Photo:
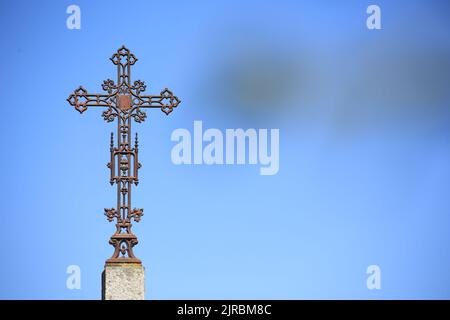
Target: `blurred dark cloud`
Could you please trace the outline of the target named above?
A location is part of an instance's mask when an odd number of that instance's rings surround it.
[[[258,117],[268,115],[272,115],[283,111],[291,104],[296,103],[296,98],[300,95],[299,88],[301,88],[302,73],[299,61],[286,52],[274,52],[270,48],[266,48],[255,45],[247,50],[241,55],[229,57],[217,68],[216,73],[212,78],[216,81],[211,84],[218,90],[213,90],[219,99],[217,101],[230,108],[247,116],[254,116]]]
[[[213,101],[219,113],[234,114],[243,119],[254,120],[274,119],[274,117],[282,118],[300,106],[306,107],[311,104],[307,101],[313,97],[313,88],[316,83],[313,65],[307,51],[299,50],[298,46],[290,43],[282,43],[274,34],[268,35],[260,31],[240,25],[239,31],[224,25],[219,31],[214,30],[214,34],[222,35],[209,42],[207,72],[199,83],[199,91],[208,95],[208,101]]]

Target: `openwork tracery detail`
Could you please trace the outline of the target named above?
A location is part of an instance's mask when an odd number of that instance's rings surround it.
[[[117,68],[117,82],[110,79],[104,80],[101,88],[107,93],[101,94],[91,94],[81,86],[70,95],[67,100],[78,112],[83,113],[90,107],[103,107],[107,109],[101,113],[105,121],[110,122],[117,121],[116,145],[114,139],[115,134],[111,133],[110,149],[110,160],[107,166],[110,171],[110,181],[111,185],[117,184],[117,203],[116,208],[105,208],[104,213],[109,222],[116,221],[116,231],[111,237],[109,242],[114,248],[114,253],[107,263],[120,263],[129,262],[140,263],[133,253],[133,247],[139,242],[131,230],[132,226],[132,220],[138,223],[143,215],[143,209],[131,208],[131,186],[139,184],[138,172],[141,165],[138,159],[138,138],[137,133],[132,142],[131,129],[132,119],[139,123],[144,122],[147,116],[144,108],[158,108],[168,116],[181,102],[167,87],[158,95],[144,95],[146,88],[145,82],[138,80],[131,82],[131,66],[135,64],[138,59],[123,45],[110,59]]]

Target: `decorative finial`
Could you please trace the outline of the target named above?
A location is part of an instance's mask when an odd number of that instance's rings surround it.
[[[138,146],[138,134],[136,131],[135,138],[135,147],[137,150]]]

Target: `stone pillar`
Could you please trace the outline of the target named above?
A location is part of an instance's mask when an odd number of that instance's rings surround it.
[[[105,268],[102,274],[102,300],[144,300],[145,298],[144,289],[145,285],[144,268],[141,263],[106,263]]]

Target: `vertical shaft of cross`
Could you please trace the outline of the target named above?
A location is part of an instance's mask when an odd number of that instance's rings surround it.
[[[131,189],[133,183],[137,184],[137,172],[140,165],[138,162],[138,151],[136,147],[132,149],[131,138],[131,118],[118,117],[117,128],[117,146],[111,149],[111,161],[108,165],[113,175],[110,180],[117,185],[117,206],[115,210],[117,214],[116,231],[112,236],[109,243],[114,246],[115,250],[112,257],[106,261],[108,263],[125,262],[140,263],[133,253],[133,248],[138,242],[137,238],[131,231],[132,224],[131,223],[132,218],[139,220],[142,215],[143,209],[138,209],[132,210],[131,203]],[[105,209],[107,216],[110,209]]]

